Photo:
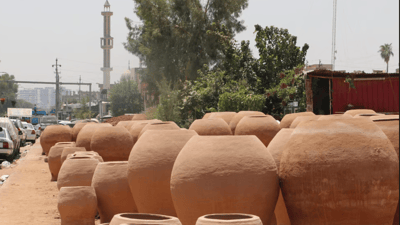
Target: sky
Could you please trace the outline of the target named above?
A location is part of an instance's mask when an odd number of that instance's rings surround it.
[[[101,14],[105,0],[14,0],[10,1],[0,0],[0,72],[6,72],[15,76],[18,81],[55,81],[55,75],[53,66],[57,57],[61,66],[60,82],[79,82],[80,75],[83,83],[92,83],[92,90],[99,90],[97,83],[102,83],[102,75],[103,51],[100,47],[100,39],[103,35],[103,18]],[[381,70],[386,70],[386,64],[378,52],[379,46],[388,43],[392,43],[394,55],[390,59],[389,72],[394,72],[399,66],[399,0],[338,0],[337,5],[336,50],[336,70],[345,70],[349,72],[356,70],[363,70],[368,73],[374,69]],[[235,37],[236,41],[250,40],[254,56],[259,57],[255,44],[254,25],[271,26],[288,29],[290,34],[297,36],[297,46],[303,46],[305,42],[310,46],[306,58],[308,64],[331,63],[332,35],[333,0],[249,0],[249,7],[242,13],[241,17],[247,29]],[[111,83],[117,82],[123,72],[127,70],[129,60],[131,68],[139,66],[139,59],[124,49],[123,44],[126,40],[128,32],[124,18],[128,17],[137,23],[141,23],[134,13],[134,0],[110,0],[111,10],[114,14],[111,18],[111,35],[114,39],[114,47],[111,51],[111,66],[115,69],[111,73]],[[47,87],[55,85],[21,84],[19,88]],[[67,89],[77,90],[79,86],[66,86]],[[82,86],[82,90],[88,90],[88,86]]]

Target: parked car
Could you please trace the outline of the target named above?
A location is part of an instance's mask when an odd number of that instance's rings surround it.
[[[51,125],[55,125],[58,124],[58,121],[56,117],[54,116],[43,116],[41,119],[40,125],[41,129],[41,132],[43,132],[47,126]]]
[[[19,137],[19,133],[22,133],[22,131],[18,131],[11,120],[7,118],[1,117],[0,118],[0,127],[4,130],[3,134],[0,134],[0,139],[3,135],[2,140],[8,140],[6,141],[1,141],[3,142],[2,146],[2,150],[0,150],[0,157],[5,159],[11,162],[19,153],[20,151],[21,141]],[[11,145],[10,142],[11,141],[13,145],[12,152],[13,153],[9,154],[10,152],[9,150]],[[5,142],[7,142],[8,148],[5,148]]]
[[[40,137],[41,133],[41,124],[37,124],[33,127],[35,128],[36,136],[39,137]]]
[[[36,137],[36,132],[32,124],[26,122],[22,122],[22,124],[26,130],[27,132],[27,141],[28,141],[34,144],[36,140],[37,136]]]
[[[20,141],[21,146],[25,146],[26,141],[27,137],[27,132],[24,128],[21,121],[18,119],[10,119],[13,123],[17,129],[18,131],[22,131],[21,133],[19,132],[18,133],[20,137],[21,143]]]

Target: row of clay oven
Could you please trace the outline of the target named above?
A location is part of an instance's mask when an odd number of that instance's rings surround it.
[[[72,129],[67,126],[56,125],[47,127],[43,133],[40,142],[46,155],[53,181],[57,181],[59,196],[58,207],[63,225],[76,224],[94,224],[96,213],[100,216],[101,223],[120,224],[181,224],[186,225],[232,223],[237,224],[277,224],[281,225],[300,224],[398,224],[399,180],[399,116],[380,115],[371,110],[350,110],[342,115],[317,116],[310,112],[298,113],[286,115],[280,124],[272,117],[259,112],[222,112],[207,114],[203,119],[194,121],[188,130],[181,128],[173,122],[164,122],[157,120],[145,120],[142,115],[134,116],[132,121],[121,121],[116,125],[92,123],[77,123]]]

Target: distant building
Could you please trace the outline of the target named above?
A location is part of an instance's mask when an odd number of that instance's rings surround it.
[[[384,73],[387,71],[383,70],[373,70],[373,73],[378,74]]]
[[[396,71],[396,73],[399,73],[399,68],[397,68]]]
[[[304,70],[305,72],[310,71],[318,70],[323,69],[328,70],[332,70],[333,66],[332,68],[332,64],[314,64],[312,65],[306,65],[305,69]]]
[[[24,89],[18,91],[18,99],[22,99],[36,105],[38,107],[44,109],[49,109],[53,106],[55,106],[55,98],[56,100],[55,92],[55,88],[51,87],[48,87],[44,88]]]

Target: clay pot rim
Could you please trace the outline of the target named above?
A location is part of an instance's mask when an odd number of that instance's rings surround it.
[[[257,220],[261,220],[260,219],[258,216],[249,214],[237,213],[218,213],[216,214],[209,214],[199,217],[198,220],[203,221],[213,222],[224,223],[231,223],[232,221],[239,222],[248,222]]]
[[[93,159],[93,157],[88,155],[86,156],[83,155],[79,156],[74,156],[68,157],[68,155],[66,160],[70,160],[77,159],[81,160],[88,159]]]
[[[249,116],[245,116],[243,117],[254,118],[264,118],[269,116],[267,115],[247,115]]]
[[[60,192],[64,189],[78,189],[76,190],[83,189],[88,189],[93,190],[95,189],[91,186],[66,186],[61,188],[60,187]]]
[[[383,116],[386,114],[374,113],[366,113],[362,114],[358,114],[355,116]]]
[[[111,165],[124,165],[126,164],[127,166],[128,162],[129,161],[113,161],[109,162],[101,162],[98,164],[104,166]]]
[[[371,120],[375,122],[386,121],[392,121],[399,120],[399,118],[375,118],[377,119],[371,118]]]
[[[60,145],[72,144],[76,144],[76,142],[58,142],[53,146]]]
[[[178,221],[180,220],[176,217],[165,215],[156,214],[140,213],[121,213],[119,214],[115,214],[113,218],[126,219],[130,219],[133,221],[131,222],[140,221]]]

